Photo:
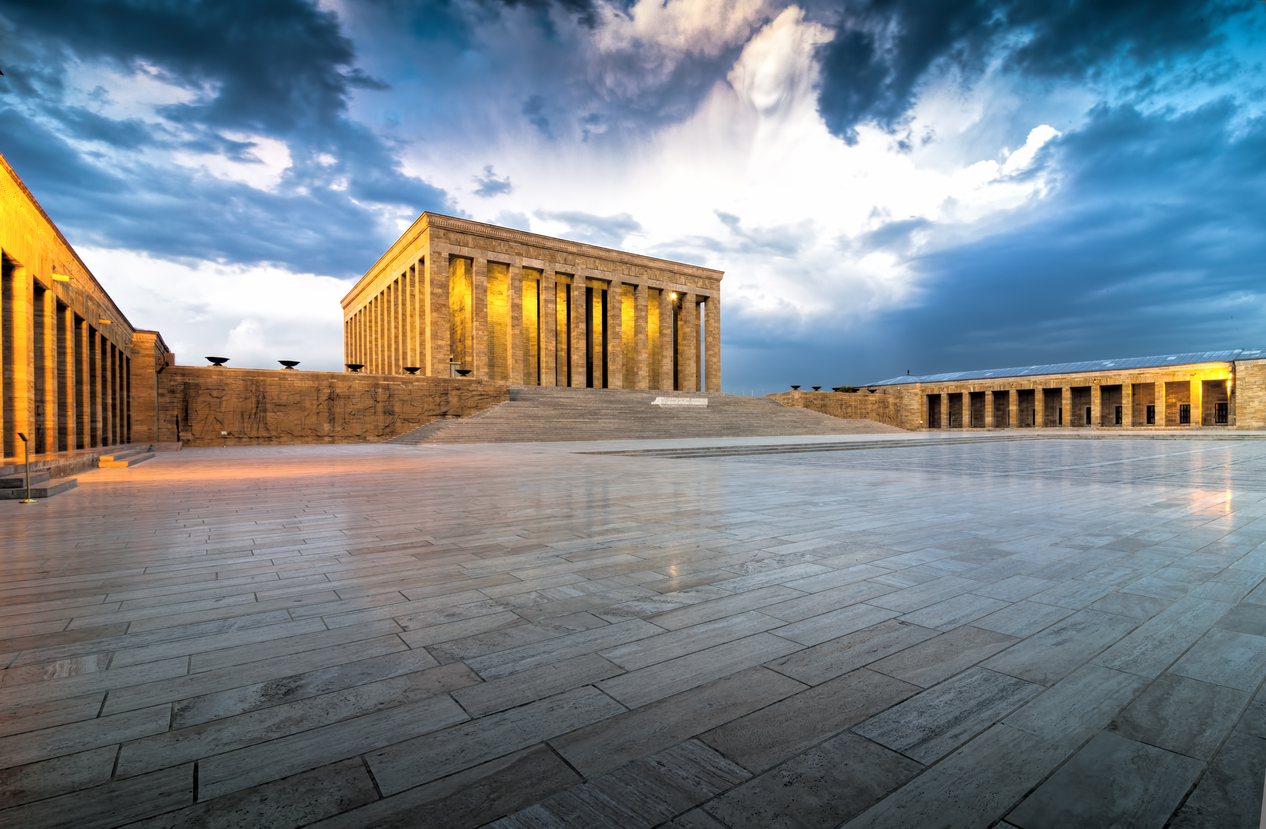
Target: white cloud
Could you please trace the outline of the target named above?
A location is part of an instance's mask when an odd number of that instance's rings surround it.
[[[159,330],[181,364],[203,364],[205,356],[228,356],[237,367],[275,368],[277,359],[301,360],[303,369],[340,370],[342,365],[341,299],[351,287],[347,282],[314,274],[298,274],[276,268],[223,265],[204,261],[172,261],[125,250],[81,247],[78,252],[134,326]]]

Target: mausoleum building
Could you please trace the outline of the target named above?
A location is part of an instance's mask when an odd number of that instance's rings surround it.
[[[464,376],[499,383],[568,387],[720,391],[720,271],[426,212],[392,246],[343,299],[345,363],[372,374],[414,373],[436,377]]]

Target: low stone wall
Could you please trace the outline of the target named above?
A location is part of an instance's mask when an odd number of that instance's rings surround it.
[[[794,391],[766,395],[786,406],[796,406],[844,419],[866,419],[905,429],[917,428],[917,423],[912,424],[909,409],[902,387],[882,387],[872,393],[862,389],[854,393]],[[917,408],[912,414],[917,422]]]
[[[1236,429],[1266,429],[1266,360],[1250,360],[1235,362],[1234,415]]]
[[[347,373],[171,366],[157,375],[160,399],[159,441],[181,441],[186,446],[323,444],[382,442],[438,419],[464,417],[508,400],[508,386],[476,380]]]

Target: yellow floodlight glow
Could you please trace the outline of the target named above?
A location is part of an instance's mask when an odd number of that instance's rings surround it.
[[[108,319],[99,319],[98,322],[99,325],[108,325],[112,324],[112,321]]]
[[[65,274],[54,272],[51,278],[56,282],[70,282],[70,276]]]

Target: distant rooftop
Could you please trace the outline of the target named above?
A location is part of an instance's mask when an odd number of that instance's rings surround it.
[[[1251,359],[1266,359],[1266,349],[1235,349],[1229,350],[1173,354],[1157,356],[1075,362],[1021,367],[955,372],[918,376],[904,375],[869,384],[873,386],[962,381],[997,378],[1138,369]]]

